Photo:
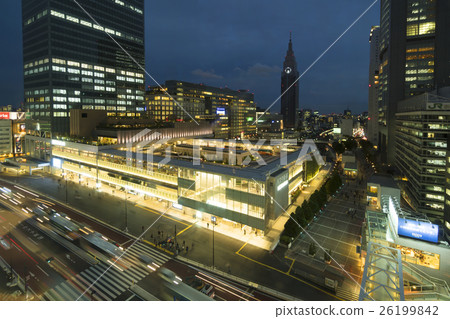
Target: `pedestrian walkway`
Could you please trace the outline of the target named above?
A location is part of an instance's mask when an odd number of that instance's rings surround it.
[[[139,259],[140,255],[145,255],[151,258],[156,265],[154,269],[163,265],[171,258],[143,244],[137,242],[129,248],[116,265],[124,263],[129,264],[128,268],[122,271],[110,264],[101,262],[88,268],[64,282],[47,291],[44,295],[44,300],[53,301],[74,301],[79,300],[86,301],[90,300],[105,301],[111,301],[115,299],[132,286],[144,278],[153,271],[150,267],[146,267]]]

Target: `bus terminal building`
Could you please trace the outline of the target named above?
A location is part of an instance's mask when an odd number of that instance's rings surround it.
[[[98,189],[107,186],[132,192],[146,198],[157,198],[167,203],[167,207],[175,207],[196,218],[217,223],[227,223],[235,227],[249,226],[253,231],[268,234],[275,222],[290,205],[290,194],[303,184],[306,166],[311,158],[319,156],[317,149],[305,154],[297,147],[289,150],[284,157],[273,156],[265,165],[259,165],[253,161],[251,165],[245,166],[219,164],[202,160],[196,161],[178,157],[168,158],[158,155],[149,156],[135,148],[128,150],[117,145],[100,146],[27,135],[25,148],[30,157],[48,161],[53,174],[64,176],[69,173],[81,179],[95,181]]]

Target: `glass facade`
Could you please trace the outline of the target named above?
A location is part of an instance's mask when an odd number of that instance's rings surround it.
[[[183,182],[179,184],[179,196],[189,198],[209,205],[223,208],[227,210],[264,220],[265,202],[265,184],[260,182],[237,177],[208,173],[185,168],[180,168],[179,175]]]
[[[68,133],[70,109],[83,109],[106,110],[109,116],[131,117],[138,116],[144,109],[144,72],[115,42],[119,43],[141,66],[145,67],[144,54],[144,0],[117,0],[79,1],[80,5],[96,20],[91,19],[75,2],[67,0],[52,0],[46,1],[22,0],[23,28],[23,43],[25,106],[30,112],[33,120],[39,121],[40,130],[58,133]]]

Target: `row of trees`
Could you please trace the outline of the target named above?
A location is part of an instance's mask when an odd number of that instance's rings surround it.
[[[306,161],[305,175],[306,179],[305,177],[306,182],[309,182],[319,171],[320,167],[314,157],[313,158],[312,156],[311,161]]]
[[[348,137],[345,141],[341,142],[335,141],[332,145],[333,148],[338,155],[343,154],[346,150],[349,151],[353,150],[357,147],[357,143],[355,139],[352,137]]]
[[[310,197],[308,201],[304,201],[302,205],[298,207],[285,224],[283,232],[280,239],[282,243],[287,244],[294,238],[299,235],[301,228],[305,228],[321,210],[327,202],[329,195],[333,195],[339,188],[342,184],[342,181],[338,173],[334,173],[332,176],[320,189],[315,191]]]

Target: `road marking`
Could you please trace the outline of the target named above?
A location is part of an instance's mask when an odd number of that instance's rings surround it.
[[[171,255],[174,255],[174,253],[170,251],[158,246],[151,242],[146,240],[144,240],[142,241],[150,245],[167,253]]]
[[[192,224],[189,226],[185,228],[181,231],[178,233],[177,232],[177,236],[181,235],[181,234],[193,226],[193,225],[196,223]]]
[[[152,209],[147,208],[147,207],[136,204],[135,206],[143,209],[153,213],[159,215],[163,217],[174,221],[182,224],[186,226],[189,226],[193,224],[189,224],[182,221],[178,220],[166,215]]]
[[[131,296],[126,299],[126,301],[128,301],[132,299],[132,298],[136,296],[137,295],[133,294]]]
[[[281,270],[253,259],[244,255],[240,254],[240,250],[247,244],[246,242],[241,248],[239,251],[236,252],[237,255],[246,259],[262,266],[273,270],[285,275],[311,287],[336,299],[341,301],[345,301],[345,300],[334,295],[329,292],[318,287],[310,283],[290,274]]]
[[[247,245],[248,241],[244,243],[241,247],[236,253],[237,254],[239,254],[242,249]]]
[[[41,267],[37,265],[36,267],[42,271],[43,273],[49,277],[50,275],[41,268]]]
[[[7,238],[8,237],[10,241],[12,241],[15,245],[16,246],[23,252],[32,260],[37,264],[39,263],[32,257],[19,245],[9,236],[7,234]]]
[[[295,262],[295,259],[291,258],[285,256],[286,259],[291,260],[292,260],[292,262],[288,271],[287,274],[290,274],[290,272]]]
[[[33,198],[32,200],[37,202],[40,203],[47,204],[45,205],[51,206],[55,205],[55,204],[49,201],[41,199],[37,199]]]
[[[28,236],[26,236],[28,239],[29,240],[34,244],[37,246],[38,246],[38,244]]]
[[[123,246],[129,242],[133,240],[134,239],[130,239],[126,241],[125,242],[120,244],[120,246]]]

